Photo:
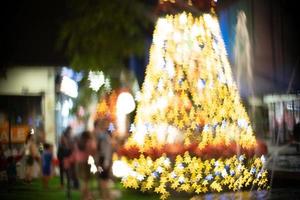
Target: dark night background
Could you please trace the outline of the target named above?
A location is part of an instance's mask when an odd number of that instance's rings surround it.
[[[31,0],[27,1],[23,0],[19,1],[12,0],[1,6],[3,15],[2,20],[2,30],[1,49],[3,57],[1,60],[1,65],[5,67],[12,65],[60,65],[68,63],[63,53],[57,48],[56,41],[62,21],[67,17],[65,0],[57,0],[45,1]]]
[[[233,62],[232,53],[234,42],[234,29],[236,22],[236,15],[238,10],[243,9],[247,16],[248,25],[253,53],[253,71],[255,79],[254,82],[255,93],[259,95],[277,92],[284,93],[289,92],[296,93],[300,88],[300,84],[298,78],[300,74],[299,65],[299,37],[300,33],[298,28],[300,24],[298,7],[296,5],[296,1],[272,0],[219,0],[218,5],[218,13],[223,36],[229,56],[230,61]],[[68,65],[68,60],[63,49],[57,47],[57,40],[62,23],[66,20],[69,14],[69,8],[66,3],[66,0],[48,0],[44,1],[32,0],[24,0],[18,1],[14,0],[2,3],[1,20],[1,61],[2,75],[5,74],[5,68],[16,65],[21,66],[59,66]],[[288,92],[289,83],[291,87]]]

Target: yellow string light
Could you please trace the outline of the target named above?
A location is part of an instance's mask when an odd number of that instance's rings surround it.
[[[232,142],[245,149],[255,149],[256,141],[247,113],[241,102],[237,88],[232,78],[232,74],[224,44],[221,34],[217,17],[210,14],[204,14],[195,18],[189,13],[184,13],[159,18],[153,36],[153,43],[150,50],[150,60],[146,70],[146,76],[142,89],[135,119],[135,129],[126,143],[125,147],[138,146],[141,152],[146,152],[150,149],[176,142],[186,146],[196,142],[199,149],[203,149],[208,145],[228,145]],[[229,189],[235,191],[244,187],[255,186],[262,188],[267,187],[267,173],[264,169],[263,161],[256,157],[238,158],[237,157],[203,160],[186,152],[183,156],[177,155],[169,168],[163,166],[162,161],[169,158],[162,156],[157,159],[145,158],[141,156],[135,159],[123,159],[131,171],[122,180],[124,187],[139,188],[143,191],[152,190],[160,194],[162,199],[169,197],[168,186],[172,189],[179,191],[202,193],[210,191],[219,192]]]

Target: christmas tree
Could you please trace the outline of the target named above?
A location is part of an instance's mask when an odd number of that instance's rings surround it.
[[[152,190],[160,194],[162,199],[167,198],[170,190],[201,193],[226,191],[231,190],[235,191],[244,188],[267,188],[267,172],[264,168],[265,159],[262,154],[267,152],[261,150],[257,151],[258,144],[255,137],[246,111],[241,102],[237,88],[233,79],[223,40],[221,34],[218,20],[214,12],[203,13],[196,17],[189,13],[183,12],[177,14],[164,16],[158,19],[153,36],[153,40],[150,52],[150,58],[141,92],[138,97],[139,102],[134,123],[131,127],[131,134],[124,148],[120,149],[114,162],[113,171],[120,176],[125,187],[135,188],[143,191]],[[173,3],[177,1],[161,1],[163,2]]]

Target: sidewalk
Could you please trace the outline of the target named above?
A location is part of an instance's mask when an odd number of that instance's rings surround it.
[[[288,172],[298,174],[300,173],[300,152],[297,152],[296,145],[297,144],[292,143],[278,146],[274,145],[273,145],[269,142],[267,142],[269,152],[267,160],[267,169],[272,171],[281,172]],[[298,177],[300,181],[300,177],[298,176]]]
[[[296,145],[294,143],[282,145],[273,145],[269,142],[267,142],[269,153],[267,157],[266,163],[266,167],[269,172],[271,192],[274,192],[273,197],[278,197],[277,199],[300,199],[300,154],[297,150]]]

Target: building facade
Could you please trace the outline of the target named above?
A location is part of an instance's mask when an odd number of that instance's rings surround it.
[[[40,67],[20,66],[22,67],[15,66],[7,69],[4,76],[0,77],[0,95],[1,105],[0,110],[3,116],[3,121],[9,122],[11,127],[15,125],[21,125],[27,127],[27,129],[32,129],[40,132],[38,136],[40,139],[55,144],[56,139],[55,128],[55,74],[56,68],[51,66],[47,67]],[[7,130],[9,135],[12,130]],[[14,142],[13,137],[10,142]]]

